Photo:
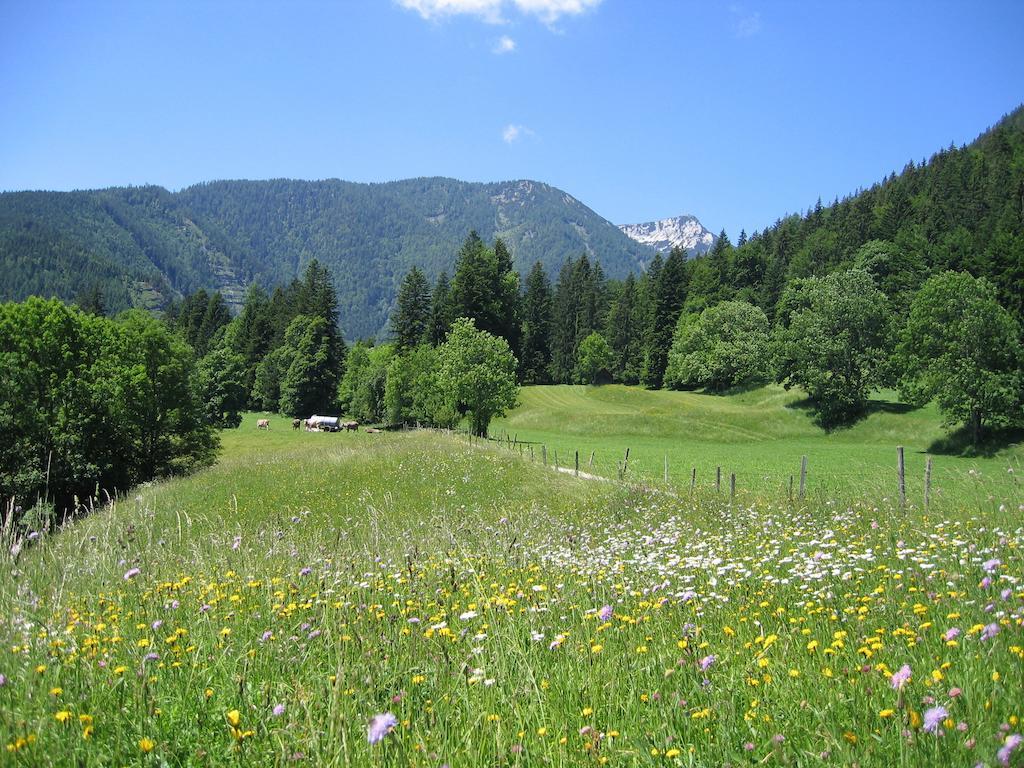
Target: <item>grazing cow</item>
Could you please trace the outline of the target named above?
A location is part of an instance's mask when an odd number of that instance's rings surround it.
[[[346,421],[342,425],[346,431],[357,431],[359,426],[359,422],[355,421]]]
[[[270,424],[269,419],[259,419],[257,422],[257,429],[265,429],[270,430]]]
[[[302,420],[300,419],[293,419],[292,422],[292,429],[294,430],[298,430],[302,424]]]

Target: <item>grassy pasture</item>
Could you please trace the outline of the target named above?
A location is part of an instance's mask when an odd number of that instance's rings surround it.
[[[748,492],[732,504],[704,488],[692,496],[559,475],[497,446],[434,433],[316,434],[292,431],[284,418],[257,432],[253,413],[238,430],[223,433],[224,455],[218,465],[198,475],[141,487],[129,498],[31,542],[17,560],[0,560],[0,763],[12,765],[451,765],[563,766],[610,765],[996,765],[1007,736],[1020,731],[1024,682],[1024,534],[1018,508],[942,498],[928,514],[878,499],[846,501],[815,494],[802,505]],[[398,725],[380,744],[367,743],[367,721],[382,712],[393,712]],[[912,675],[900,691],[890,679],[905,663]]]
[[[670,484],[688,491],[693,467],[697,469],[697,484],[705,489],[714,487],[716,466],[722,468],[724,489],[730,473],[736,473],[738,490],[774,497],[787,496],[790,475],[798,485],[801,456],[809,456],[808,493],[823,499],[839,495],[882,498],[896,495],[896,446],[904,445],[908,501],[922,503],[926,457],[933,455],[933,497],[977,506],[1021,500],[1022,488],[1017,476],[1024,470],[1024,445],[1009,446],[990,457],[969,458],[933,453],[947,435],[934,405],[912,410],[896,402],[891,393],[873,401],[871,415],[849,428],[827,433],[814,425],[798,393],[772,385],[736,395],[718,396],[692,392],[653,391],[617,385],[595,387],[560,385],[522,388],[519,407],[491,425],[491,436],[508,436],[535,443],[535,455],[539,456],[540,444],[546,444],[550,461],[557,450],[560,465],[572,466],[576,450],[585,466],[594,452],[594,473],[614,477],[628,447],[630,451],[628,474],[655,483],[663,482],[664,460],[668,457]]]

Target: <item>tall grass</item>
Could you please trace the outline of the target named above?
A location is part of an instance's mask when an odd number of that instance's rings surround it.
[[[994,765],[1008,735],[1020,731],[1024,666],[1021,509],[958,493],[939,497],[928,512],[856,493],[796,500],[745,491],[732,501],[710,491],[586,481],[552,471],[495,445],[430,433],[333,435],[290,432],[283,420],[258,433],[250,416],[239,431],[225,434],[221,464],[198,475],[153,485],[54,534],[41,536],[5,566],[0,596],[0,760],[13,765],[690,765],[755,764]],[[398,725],[376,745],[366,739],[371,716],[393,712]],[[901,691],[893,688],[889,677],[907,663],[913,675]],[[923,717],[938,706],[947,710],[933,730]]]

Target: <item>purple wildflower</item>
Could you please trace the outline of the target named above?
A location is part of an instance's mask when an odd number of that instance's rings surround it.
[[[234,537],[232,545],[232,550],[237,551],[240,547],[242,536],[238,535]]]
[[[755,745],[751,742],[750,743],[749,741],[744,743],[743,747],[745,751],[752,751],[755,749]]]
[[[385,712],[374,716],[369,723],[367,731],[367,737],[369,744],[374,745],[380,742],[398,725],[398,721],[395,715],[389,712]]]
[[[1001,591],[1000,595],[1001,599],[1005,601],[1010,599],[1012,595],[1012,590],[1008,588]]]
[[[141,574],[141,570],[136,567],[130,569],[124,573],[123,580],[130,580]]]
[[[991,639],[999,633],[1000,629],[999,625],[996,623],[990,623],[984,627],[979,638],[984,641]]]
[[[272,713],[274,717],[278,717],[284,714],[285,710],[285,706],[282,702],[273,707]]]
[[[162,625],[163,624],[163,620],[157,620],[153,621],[151,625],[151,629],[154,631],[158,630]]]
[[[961,633],[960,629],[956,627],[951,627],[953,628],[948,629],[943,636],[944,640],[948,642],[953,640],[958,637]]]
[[[1011,754],[1016,749],[1024,742],[1024,737],[1020,734],[1013,734],[1007,736],[1002,747],[997,751],[997,758],[1000,764],[1008,767]]]
[[[1001,559],[993,558],[986,561],[982,564],[982,568],[988,573],[994,572],[1001,564]]]
[[[312,571],[313,570],[309,567],[304,567],[300,570],[299,575],[302,576],[308,576]]]
[[[714,664],[716,660],[716,656],[712,654],[707,656],[703,658],[698,662],[701,670],[705,671],[709,668]]]
[[[4,674],[0,674],[0,687],[2,687],[6,686],[7,682],[7,678]]]
[[[150,652],[144,657],[144,661],[158,661],[160,657],[158,653]]]
[[[990,588],[993,584],[991,577],[985,576],[980,583],[981,588],[986,589]]]
[[[910,666],[905,663],[897,672],[892,674],[890,678],[890,684],[893,689],[897,690],[901,690],[911,678],[912,672]]]
[[[602,622],[606,622],[612,618],[613,614],[613,609],[611,605],[604,605],[598,612],[598,617]]]
[[[941,706],[935,706],[925,711],[923,718],[923,724],[922,728],[925,732],[939,734],[939,728],[941,724],[948,716],[947,710]]]
[[[274,633],[270,630],[266,630],[261,637],[261,642],[266,642],[272,639]]]

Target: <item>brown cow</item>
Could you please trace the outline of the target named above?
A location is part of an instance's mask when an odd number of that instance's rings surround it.
[[[292,429],[294,430],[298,430],[302,424],[302,420],[300,419],[293,419],[292,422]]]
[[[265,429],[270,430],[270,424],[269,419],[259,419],[257,422],[257,429]]]
[[[347,431],[357,431],[359,426],[359,422],[355,421],[347,421],[342,424],[342,427]]]

